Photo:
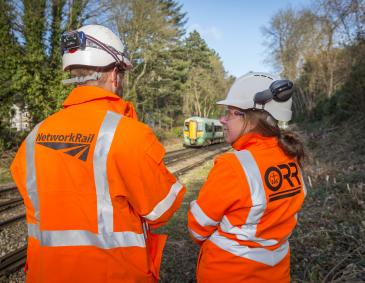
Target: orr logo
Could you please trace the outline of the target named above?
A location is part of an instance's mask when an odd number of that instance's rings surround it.
[[[269,194],[269,201],[273,201],[285,198],[295,196],[293,195],[299,194],[302,188],[302,184],[301,180],[298,175],[299,175],[298,165],[294,161],[289,163],[279,164],[280,165],[270,167],[266,170],[264,178],[266,186],[274,193]],[[290,189],[282,191],[279,191],[285,181],[290,187]]]
[[[87,159],[91,143],[94,140],[95,134],[89,134],[85,135],[81,133],[60,134],[42,133],[38,133],[36,139],[36,143],[45,147],[60,151],[71,156],[77,157],[79,160],[86,161]]]

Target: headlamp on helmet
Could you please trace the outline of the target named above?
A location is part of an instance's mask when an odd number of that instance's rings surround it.
[[[61,47],[62,55],[66,52],[72,53],[78,49],[85,49],[86,45],[86,36],[84,32],[76,31],[70,31],[72,32],[67,32],[62,35],[61,38]]]

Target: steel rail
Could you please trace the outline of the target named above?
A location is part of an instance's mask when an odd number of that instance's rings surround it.
[[[170,158],[166,160],[165,158],[164,161],[166,165],[171,165],[185,160],[189,158],[198,154],[202,154],[199,152],[203,152],[203,153],[212,151],[226,146],[225,144],[216,144],[208,147],[200,148],[199,149],[195,148],[191,151],[186,152]]]
[[[26,213],[21,213],[23,214],[20,214],[5,220],[4,221],[0,221],[0,228],[2,228],[8,225],[18,221],[24,219],[26,215],[24,214]]]
[[[180,153],[185,152],[190,150],[190,148],[185,148],[181,149],[172,151],[168,151],[165,153],[165,157],[169,157]]]
[[[9,200],[8,200],[0,203],[0,212],[4,211],[19,205],[23,203],[23,199],[21,198],[14,198]]]
[[[210,155],[199,161],[187,166],[177,170],[173,172],[172,173],[177,176],[180,176],[197,167],[209,160],[213,158],[215,156],[221,153],[228,151],[231,148],[229,147],[224,147],[218,152],[216,152]]]
[[[12,191],[16,191],[17,187],[16,187],[15,183],[13,184],[12,185],[8,187],[5,187],[1,188],[0,186],[0,194],[6,193]]]
[[[0,279],[6,279],[3,277],[5,277],[19,269],[24,266],[26,261],[27,245],[24,246],[13,251],[5,255],[0,258]]]
[[[168,155],[166,156],[165,154],[164,161],[165,165],[166,165],[178,162],[182,157],[185,157],[190,155],[193,153],[194,155],[197,149],[193,148],[194,149],[185,149],[180,151],[173,154]]]

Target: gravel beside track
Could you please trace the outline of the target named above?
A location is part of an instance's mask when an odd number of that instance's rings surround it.
[[[10,224],[6,226],[1,228],[0,233],[0,256],[3,256],[8,253],[18,248],[25,245],[26,243],[27,228],[24,218],[23,220],[17,221]],[[24,210],[25,209],[21,207],[21,209],[23,209]]]
[[[25,281],[25,273],[23,269],[22,269],[18,271],[9,275],[5,282],[14,283],[24,283]],[[1,280],[1,277],[0,279]],[[3,281],[0,281],[1,282]]]

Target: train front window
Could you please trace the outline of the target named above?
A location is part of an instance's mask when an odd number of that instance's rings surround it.
[[[223,127],[221,126],[215,126],[215,132],[222,132],[223,131]]]
[[[202,123],[198,123],[197,131],[198,130],[199,131],[203,131],[203,128],[204,124]]]
[[[187,131],[189,130],[189,122],[185,122],[184,126],[184,130]]]
[[[205,124],[205,131],[208,132],[212,132],[212,126],[209,124]]]

